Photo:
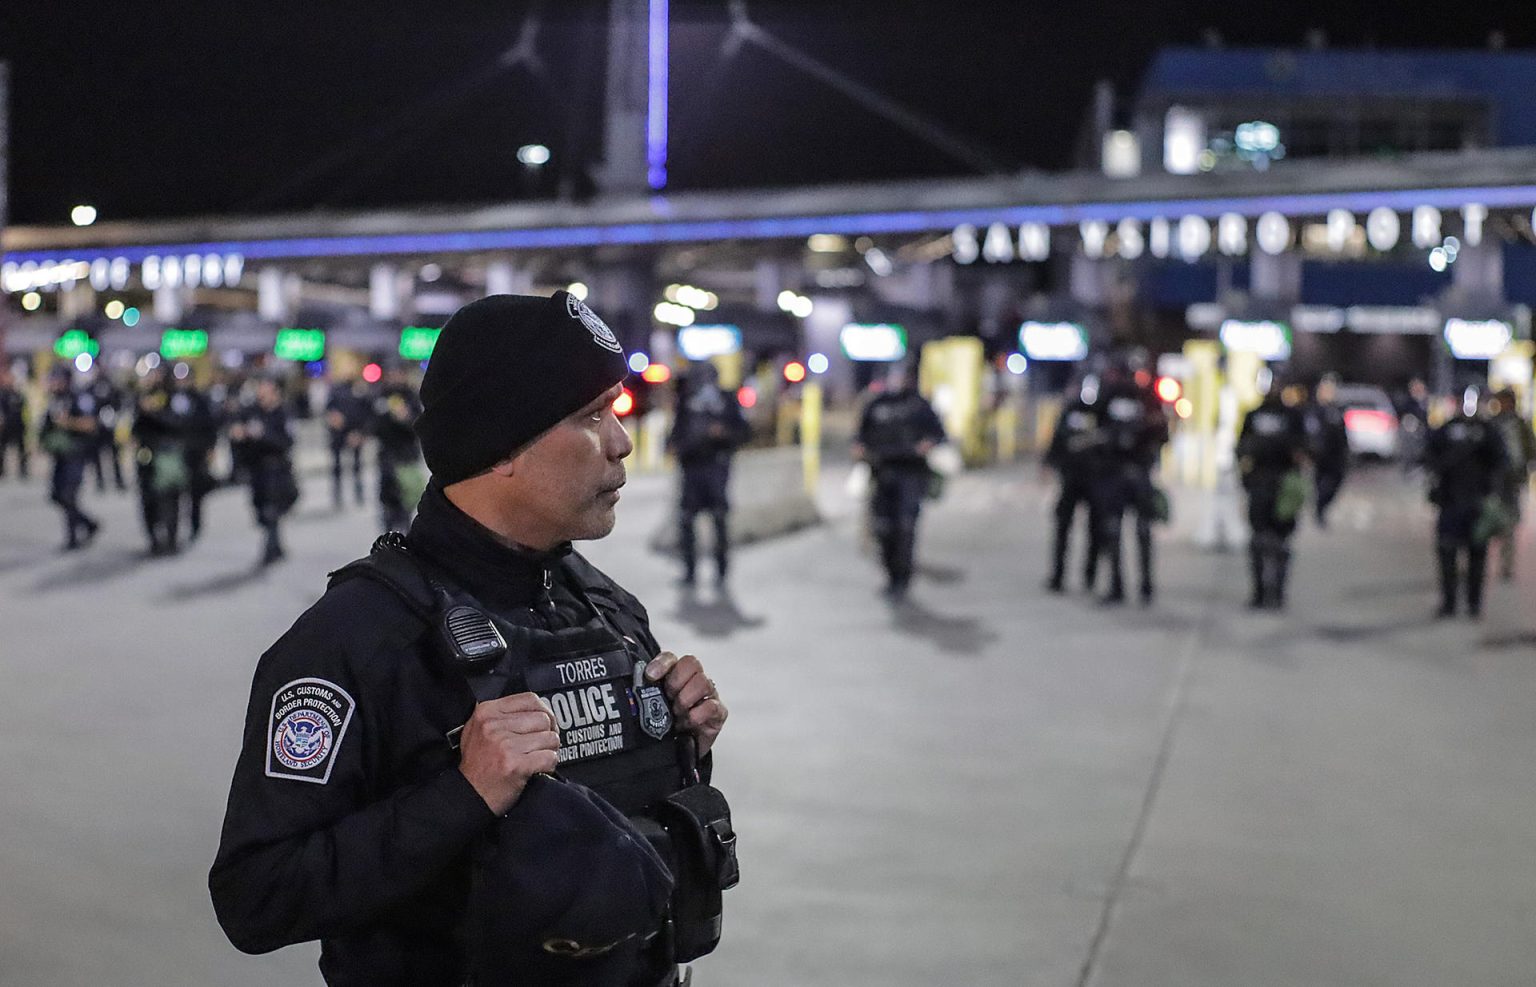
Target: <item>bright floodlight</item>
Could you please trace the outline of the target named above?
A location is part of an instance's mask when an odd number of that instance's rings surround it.
[[[534,166],[539,166],[548,162],[550,158],[550,150],[542,144],[529,144],[519,147],[517,154],[518,160],[525,165]]]
[[[94,206],[84,204],[73,207],[70,213],[70,218],[73,224],[80,227],[92,225],[96,221],[98,214],[97,210]]]

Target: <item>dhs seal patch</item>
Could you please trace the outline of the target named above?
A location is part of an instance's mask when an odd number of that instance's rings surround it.
[[[645,734],[656,740],[662,740],[672,727],[672,713],[662,688],[658,686],[642,686],[637,692],[640,707],[639,716],[641,728]]]
[[[355,706],[352,696],[334,683],[318,678],[302,678],[282,686],[274,695],[269,723],[265,774],[269,777],[290,779],[325,784],[328,780]]]
[[[569,315],[573,318],[578,319],[590,333],[597,344],[614,353],[622,353],[622,347],[611,329],[582,301],[573,295],[567,294],[566,305]]]

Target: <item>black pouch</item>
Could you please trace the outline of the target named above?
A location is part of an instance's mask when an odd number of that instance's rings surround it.
[[[735,835],[731,823],[729,806],[723,794],[708,784],[686,787],[656,804],[653,814],[667,833],[676,882],[671,901],[674,948],[677,962],[687,962],[711,952],[720,941],[722,928],[722,891],[737,885],[739,878]]]

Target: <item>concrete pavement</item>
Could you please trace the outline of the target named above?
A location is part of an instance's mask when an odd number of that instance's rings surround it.
[[[1137,987],[1532,984],[1536,975],[1536,548],[1527,527],[1523,582],[1496,586],[1483,624],[1434,622],[1428,513],[1417,490],[1381,470],[1347,486],[1330,530],[1301,532],[1289,614],[1247,613],[1241,556],[1207,554],[1191,544],[1196,498],[1179,498],[1174,526],[1161,534],[1161,593],[1153,609],[1103,610],[1084,596],[1042,593],[1049,490],[1024,467],[964,476],[924,519],[921,576],[906,606],[881,602],[874,561],[860,551],[859,519],[832,477],[823,490],[827,525],[740,551],[728,594],[675,588],[673,565],[643,547],[668,506],[669,483],[640,476],[625,491],[619,531],[587,552],[646,601],[663,645],[701,654],[734,710],[716,770],[736,809],[745,878],[728,896],[725,943],[696,970],[699,985],[933,984]],[[176,559],[146,560],[130,496],[87,494],[110,526],[87,553],[58,554],[59,525],[38,481],[0,484],[0,985],[318,984],[312,944],[253,959],[229,948],[213,921],[205,889],[254,659],[323,588],[325,571],[367,550],[373,511],[332,513],[323,479],[314,477],[289,531],[290,561],[263,573],[252,568],[260,546],[242,492],[216,493],[205,538]]]

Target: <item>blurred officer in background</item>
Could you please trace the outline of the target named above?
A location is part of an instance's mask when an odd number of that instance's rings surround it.
[[[90,457],[90,463],[95,472],[97,492],[103,492],[106,488],[105,473],[102,463],[103,455],[109,459],[116,489],[123,492],[127,489],[121,463],[121,445],[118,438],[117,425],[126,405],[124,392],[115,385],[103,369],[99,371],[88,389],[96,404],[98,422],[97,441]]]
[[[1465,597],[1469,615],[1476,618],[1481,616],[1488,544],[1500,525],[1490,520],[1490,512],[1503,509],[1499,494],[1507,467],[1504,444],[1492,423],[1478,415],[1480,396],[1476,387],[1466,389],[1460,413],[1429,434],[1424,461],[1431,480],[1430,499],[1438,508],[1436,529],[1441,595],[1440,617],[1456,615],[1462,579],[1461,560],[1465,558]]]
[[[923,500],[932,478],[926,455],[946,439],[942,424],[929,402],[917,391],[915,370],[907,364],[896,364],[888,374],[884,390],[869,401],[862,414],[852,452],[855,459],[868,462],[872,473],[871,518],[887,578],[886,595],[897,600],[905,598],[914,572],[915,534]]]
[[[696,519],[700,513],[707,513],[713,521],[716,583],[725,583],[730,549],[728,488],[731,462],[736,450],[750,439],[750,429],[735,395],[719,387],[717,367],[702,361],[690,368],[680,381],[673,425],[667,440],[667,447],[676,456],[681,472],[679,520],[679,548],[684,567],[682,582],[690,586],[696,579]]]
[[[1291,554],[1289,544],[1305,499],[1305,481],[1301,472],[1307,446],[1306,428],[1301,415],[1282,401],[1278,387],[1270,386],[1261,404],[1245,417],[1237,444],[1238,467],[1248,499],[1248,517],[1251,533],[1249,551],[1253,591],[1249,605],[1254,608],[1283,608]]]
[[[175,390],[166,367],[154,368],[145,378],[136,406],[132,432],[137,448],[135,453],[142,519],[149,539],[150,554],[156,556],[176,553],[179,549],[179,522],[181,499],[190,485],[185,450],[185,434],[193,410],[189,397]]]
[[[39,431],[39,444],[53,459],[49,499],[63,510],[66,534],[65,550],[72,550],[89,543],[100,530],[100,523],[80,509],[78,501],[88,458],[93,453],[98,425],[93,398],[88,392],[73,389],[72,371],[60,366],[51,371],[48,379],[49,400]]]
[[[1519,412],[1517,396],[1513,389],[1505,388],[1494,395],[1490,402],[1491,424],[1498,433],[1504,448],[1504,466],[1497,489],[1507,514],[1508,526],[1495,537],[1500,546],[1500,574],[1504,581],[1513,581],[1518,527],[1523,515],[1523,503],[1532,468],[1536,466],[1536,436],[1529,421]]]
[[[189,539],[198,539],[202,529],[204,499],[218,484],[212,474],[212,456],[220,437],[221,411],[209,394],[197,387],[187,366],[179,363],[173,372],[173,394],[181,397],[187,410],[183,430],[183,449],[188,475],[186,491],[189,509]]]
[[[1325,374],[1315,389],[1314,399],[1307,407],[1305,419],[1313,468],[1315,516],[1320,527],[1327,527],[1327,511],[1339,492],[1349,465],[1349,446],[1343,411],[1337,403],[1338,377],[1333,374]]]
[[[1087,510],[1088,543],[1084,555],[1083,587],[1091,593],[1094,588],[1099,552],[1098,542],[1101,525],[1098,508],[1092,495],[1094,474],[1105,468],[1106,431],[1101,425],[1097,403],[1099,385],[1096,376],[1089,375],[1074,389],[1057,425],[1043,462],[1058,475],[1059,492],[1054,511],[1055,520],[1052,569],[1046,586],[1051,592],[1062,593],[1071,529],[1080,506]]]
[[[230,429],[231,442],[240,445],[240,456],[247,472],[256,519],[266,536],[261,562],[264,567],[285,557],[280,534],[280,521],[298,501],[299,491],[291,457],[294,440],[280,385],[270,377],[262,377],[256,384],[255,402],[243,408]]]
[[[208,882],[219,922],[237,948],[256,953],[319,938],[321,971],[328,984],[415,987],[490,985],[673,987],[678,964],[712,949],[720,934],[720,891],[734,880],[734,837],[723,798],[710,784],[714,745],[728,713],[697,658],[660,651],[642,604],[573,550],[572,540],[602,538],[612,530],[631,442],[611,407],[629,370],[615,334],[583,303],[562,290],[550,298],[495,295],[462,307],[444,326],[422,384],[418,436],[433,477],[408,534],[381,537],[370,555],[336,572],[324,596],[262,657],[257,667],[219,848]]]
[[[355,499],[358,506],[364,503],[362,467],[363,446],[369,430],[375,419],[374,401],[367,383],[359,376],[348,382],[335,382],[331,388],[324,415],[332,459],[332,484],[333,504],[339,510],[343,505],[343,478],[345,463],[349,460]]]
[[[26,420],[26,400],[25,393],[8,368],[0,368],[0,479],[6,475],[8,451],[12,446],[16,449],[19,476],[25,480],[29,474]]]
[[[1095,472],[1094,487],[1100,522],[1098,550],[1107,559],[1111,583],[1103,602],[1117,605],[1125,600],[1122,560],[1123,522],[1127,510],[1134,514],[1140,580],[1139,593],[1142,604],[1150,604],[1155,593],[1152,524],[1162,518],[1166,502],[1161,504],[1152,477],[1160,449],[1169,437],[1164,408],[1150,387],[1137,383],[1135,357],[1116,359],[1105,372],[1095,407],[1106,438],[1101,457],[1101,468]]]
[[[427,484],[427,472],[413,425],[422,410],[416,389],[411,386],[407,372],[402,366],[392,366],[386,372],[378,397],[374,402],[372,430],[378,441],[377,459],[382,526],[384,531],[405,531]]]

